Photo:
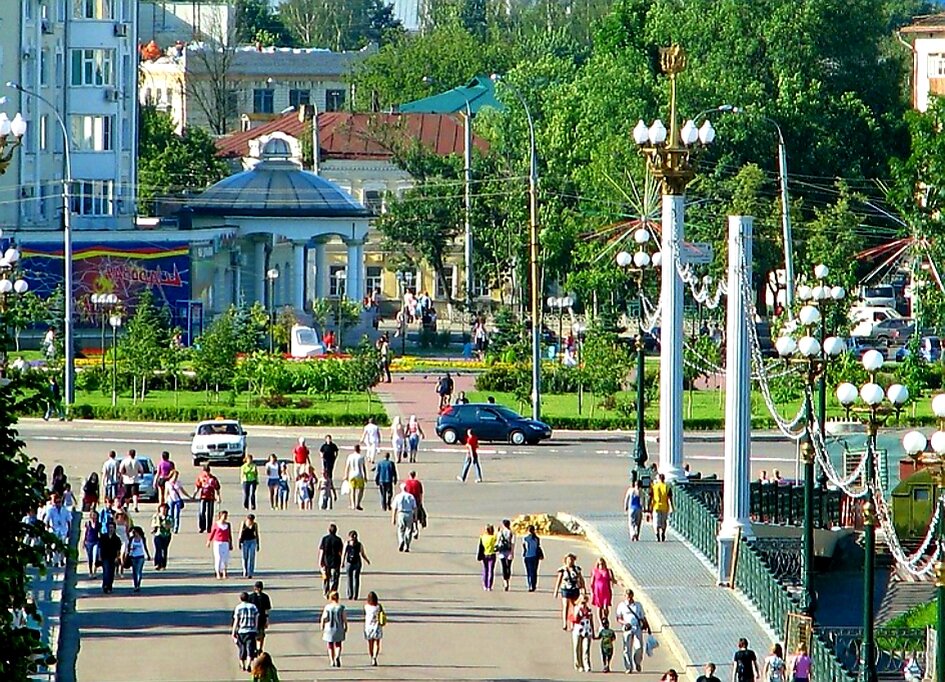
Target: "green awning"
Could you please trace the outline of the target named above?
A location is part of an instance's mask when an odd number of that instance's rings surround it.
[[[398,111],[402,113],[427,113],[440,114],[461,113],[466,111],[467,101],[471,112],[475,116],[483,107],[492,107],[498,110],[504,110],[504,106],[496,99],[493,81],[488,76],[476,76],[468,84],[451,89],[439,94],[417,100],[400,105]]]

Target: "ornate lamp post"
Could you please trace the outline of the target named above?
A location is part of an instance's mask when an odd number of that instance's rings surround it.
[[[106,321],[119,303],[119,299],[115,293],[103,293],[101,294],[91,294],[90,301],[94,308],[99,311],[101,326],[101,341],[100,345],[102,356],[102,369],[104,372],[106,363],[105,352],[105,335]]]
[[[274,351],[274,326],[275,320],[274,289],[275,283],[280,275],[278,268],[270,268],[266,273],[266,277],[268,285],[269,329],[269,351],[271,355]]]
[[[28,282],[20,277],[16,269],[20,256],[19,252],[12,244],[0,257],[0,312],[6,313],[8,296],[25,294],[29,288]],[[0,378],[5,373],[7,356],[5,328],[6,321],[4,318],[4,337],[0,346]],[[2,230],[0,230],[0,236],[2,236]]]
[[[563,332],[563,316],[565,310],[570,310],[574,304],[574,299],[570,296],[562,297],[548,297],[546,302],[549,308],[553,310],[557,310],[558,320],[558,347],[556,355],[563,355],[564,350],[562,338]]]
[[[16,113],[11,121],[5,112],[0,112],[0,175],[4,174],[12,160],[14,152],[21,143],[26,131],[27,124],[20,113]]]
[[[648,457],[645,440],[645,364],[644,323],[644,277],[648,270],[658,268],[661,263],[661,255],[658,251],[651,255],[645,248],[650,240],[650,232],[645,228],[639,228],[634,233],[634,240],[639,249],[632,254],[626,251],[619,252],[616,257],[617,265],[626,272],[635,274],[637,286],[638,308],[638,334],[636,340],[637,361],[636,376],[636,410],[637,418],[634,455],[636,467],[635,473],[639,476],[645,468]]]
[[[346,270],[341,269],[335,272],[336,284],[336,290],[338,294],[337,320],[338,326],[338,338],[336,344],[337,349],[340,351],[343,345],[344,321],[342,313],[342,306],[346,291]],[[405,321],[405,334],[406,332],[406,319]]]
[[[658,118],[648,127],[641,119],[633,130],[633,138],[646,158],[649,172],[662,183],[662,254],[665,261],[662,271],[662,332],[665,339],[684,339],[683,318],[683,286],[676,267],[680,246],[684,236],[684,212],[686,188],[696,173],[689,159],[697,144],[708,145],[715,139],[715,131],[708,119],[698,129],[691,119],[680,128],[677,112],[676,78],[686,67],[686,53],[678,46],[660,49],[661,70],[670,78],[669,129]],[[663,343],[660,352],[660,469],[671,481],[685,478],[682,466],[683,350],[681,343]]]
[[[874,634],[875,611],[874,606],[875,576],[875,532],[876,518],[873,501],[875,492],[875,470],[874,461],[878,428],[891,412],[900,410],[909,397],[908,389],[900,384],[892,384],[886,391],[875,382],[875,374],[886,362],[880,351],[872,350],[864,354],[862,364],[869,374],[869,381],[859,388],[850,383],[839,384],[836,393],[838,400],[848,413],[852,411],[858,414],[868,429],[865,469],[866,500],[863,506],[864,528],[864,591],[863,636],[861,650],[861,681],[866,682],[877,682]],[[854,407],[859,399],[863,402],[863,407]]]
[[[804,285],[798,288],[798,298],[805,303],[798,315],[804,334],[798,341],[787,335],[780,337],[775,344],[780,356],[790,362],[795,362],[803,369],[806,386],[805,396],[808,436],[801,444],[804,467],[804,512],[802,554],[802,576],[805,612],[811,615],[814,607],[812,578],[813,572],[814,521],[813,517],[815,468],[814,463],[814,449],[809,437],[813,430],[813,408],[811,397],[815,382],[821,391],[819,421],[820,436],[823,443],[825,423],[825,397],[823,393],[828,362],[846,351],[844,340],[835,336],[826,336],[826,315],[823,308],[829,300],[842,300],[846,294],[842,287],[829,287],[822,282],[829,272],[826,266],[818,265],[814,270],[819,283],[813,287]],[[813,335],[819,327],[819,339]]]
[[[122,324],[122,317],[120,313],[114,312],[109,316],[108,320],[112,330],[112,406],[117,406],[117,333]]]

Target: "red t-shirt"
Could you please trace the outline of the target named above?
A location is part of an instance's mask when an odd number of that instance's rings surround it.
[[[203,472],[197,477],[196,485],[200,499],[205,500],[214,500],[217,492],[220,488],[219,480],[214,475]]]
[[[474,435],[469,435],[466,440],[466,444],[468,449],[472,455],[478,455],[478,447],[479,443],[478,438]]]
[[[404,483],[404,490],[414,496],[418,504],[421,504],[422,500],[423,488],[421,483],[418,479],[408,478]]]
[[[305,464],[309,459],[310,453],[309,449],[305,446],[300,444],[293,450],[294,458],[294,462],[297,464]]]

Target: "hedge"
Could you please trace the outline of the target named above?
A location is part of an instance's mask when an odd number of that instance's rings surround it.
[[[362,426],[372,416],[379,425],[389,425],[388,415],[379,407],[378,411],[359,410],[338,414],[327,414],[317,409],[279,409],[220,406],[190,406],[178,407],[154,405],[121,405],[114,407],[107,405],[76,404],[72,408],[73,419],[93,420],[143,421],[160,422],[193,423],[222,416],[239,420],[249,425],[298,426]],[[40,416],[39,412],[28,416]]]

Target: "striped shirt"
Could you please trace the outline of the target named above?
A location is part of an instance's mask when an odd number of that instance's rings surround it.
[[[258,611],[257,607],[253,604],[248,602],[242,602],[236,606],[233,614],[234,624],[234,628],[237,633],[248,633],[257,631]]]

